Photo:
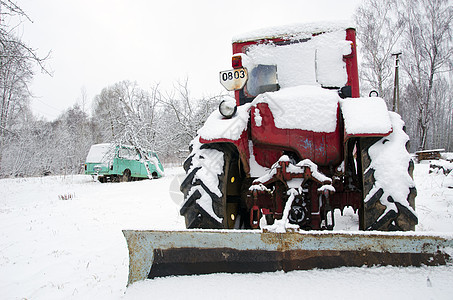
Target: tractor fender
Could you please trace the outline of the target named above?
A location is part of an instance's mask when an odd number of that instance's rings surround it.
[[[344,130],[345,132],[344,137],[345,141],[353,137],[381,137],[389,135],[393,131],[390,116],[385,101],[379,97],[363,97],[359,98],[348,98],[340,100],[340,106],[344,122]]]
[[[198,130],[199,141],[201,144],[226,143],[234,145],[238,152],[243,165],[244,171],[248,174],[250,170],[249,160],[250,156],[248,137],[249,128],[250,110],[251,104],[248,103],[241,106],[238,105],[236,114],[230,118],[223,117],[218,110],[215,110],[207,119],[203,127]]]

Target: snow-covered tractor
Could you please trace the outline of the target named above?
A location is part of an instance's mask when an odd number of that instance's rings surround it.
[[[384,101],[377,97],[359,97],[355,30],[345,25],[317,24],[275,28],[236,37],[233,43],[232,70],[220,72],[220,81],[229,90],[234,90],[235,97],[228,97],[220,103],[219,110],[212,113],[191,144],[191,153],[183,165],[187,175],[180,186],[185,198],[179,213],[185,217],[187,231],[123,230],[129,249],[129,284],[139,280],[171,275],[203,274],[219,272],[261,272],[281,270],[285,271],[346,266],[381,265],[412,266],[445,264],[451,262],[452,237],[406,232],[391,233],[382,231],[413,231],[417,222],[414,201],[416,191],[412,177],[413,163],[406,149],[408,138],[403,129],[404,124],[399,115],[388,111]],[[319,231],[335,228],[334,210],[352,207],[359,215],[358,228],[369,232]]]
[[[185,200],[180,212],[185,218],[187,228],[260,228],[280,232],[292,227],[308,230],[334,229],[334,210],[350,207],[359,214],[359,228],[363,230],[402,231],[414,230],[417,220],[414,201],[416,190],[412,177],[413,163],[406,148],[409,138],[404,132],[404,123],[398,114],[388,111],[384,100],[378,97],[360,97],[357,61],[355,30],[343,24],[305,24],[254,32],[233,38],[232,70],[220,72],[220,81],[229,90],[234,90],[234,97],[225,97],[218,110],[212,113],[191,144],[191,152],[184,165],[187,175],[181,186]]]

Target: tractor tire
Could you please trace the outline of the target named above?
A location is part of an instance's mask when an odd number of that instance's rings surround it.
[[[376,180],[376,167],[373,163],[372,156],[369,150],[374,146],[380,147],[379,149],[385,149],[387,143],[394,149],[395,145],[401,151],[407,151],[404,144],[396,145],[392,140],[392,135],[398,133],[391,133],[388,137],[378,138],[374,137],[368,138],[361,138],[359,142],[359,154],[361,159],[358,166],[362,172],[363,202],[359,212],[359,229],[364,230],[395,231],[406,231],[415,230],[415,225],[419,222],[415,213],[415,199],[417,192],[412,180],[411,181],[414,165],[412,159],[408,158],[406,169],[404,169],[404,163],[401,164],[400,173],[409,183],[405,186],[398,186],[398,193],[395,193],[395,187],[387,177],[382,181]],[[402,199],[401,193],[397,202],[397,196],[402,190],[407,191],[406,199]],[[392,151],[380,151],[379,155],[384,155]],[[392,159],[391,155],[386,158],[381,156],[379,160]],[[398,127],[394,127],[394,132],[398,132]],[[394,165],[390,164],[391,168]]]
[[[226,228],[233,228],[232,221],[228,219],[230,215],[237,215],[237,211],[232,211],[231,207],[237,207],[228,202],[227,190],[230,182],[229,174],[233,173],[237,173],[236,167],[238,164],[238,155],[226,144],[210,144],[208,145],[203,145],[197,149],[192,150],[191,155],[185,160],[184,167],[187,175],[182,183],[180,188],[184,195],[184,202],[180,210],[180,214],[184,216],[187,228],[219,229]],[[238,180],[234,178],[232,181]]]

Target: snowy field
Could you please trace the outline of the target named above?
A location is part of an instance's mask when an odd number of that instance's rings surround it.
[[[128,269],[128,250],[121,229],[184,229],[184,220],[179,214],[179,208],[170,191],[175,195],[175,177],[183,174],[182,168],[171,168],[166,170],[166,177],[156,180],[126,183],[99,183],[84,175],[0,180],[0,299],[230,299],[237,296],[243,299],[295,299],[299,298],[334,299],[346,298],[357,299],[453,299],[453,265],[434,267],[407,268],[397,267],[347,268],[254,274],[219,274],[162,278],[140,282],[126,288]],[[445,187],[446,176],[439,174],[429,174],[429,164],[417,164],[414,173],[418,191],[416,202],[419,221],[416,231],[453,233],[453,189]],[[356,230],[358,226],[357,216],[347,209],[344,216],[336,215],[337,230]]]

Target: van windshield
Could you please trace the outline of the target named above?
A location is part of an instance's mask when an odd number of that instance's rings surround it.
[[[104,144],[99,144],[91,146],[90,150],[87,156],[86,161],[88,163],[99,163],[106,162],[110,161],[113,157],[113,153],[114,147],[113,149],[112,144],[106,143]]]

